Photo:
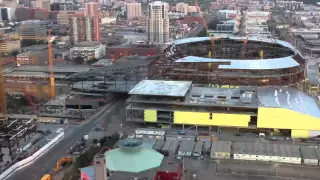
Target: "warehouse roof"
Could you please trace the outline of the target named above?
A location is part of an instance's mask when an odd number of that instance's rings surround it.
[[[318,160],[318,156],[316,151],[315,148],[311,147],[304,146],[300,146],[301,154],[303,159],[314,159]]]
[[[222,141],[218,140],[220,141],[213,141],[212,144],[211,148],[211,152],[230,152],[231,150],[231,141]]]
[[[184,152],[192,152],[195,144],[196,143],[192,140],[183,140],[180,145],[179,150],[179,151]]]
[[[164,96],[184,97],[187,92],[191,86],[192,82],[188,81],[171,81],[151,80],[143,80],[133,88],[129,93],[131,95],[144,95],[163,96]]]

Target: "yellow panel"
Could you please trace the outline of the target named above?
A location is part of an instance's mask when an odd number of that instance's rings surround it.
[[[198,125],[202,125],[223,126],[227,126],[244,127],[248,127],[248,124],[250,120],[250,115],[233,114],[213,113],[212,116],[212,120],[209,119],[210,113],[206,112],[189,112],[175,111],[174,114],[174,124],[183,124]]]
[[[258,111],[258,120],[257,124],[258,128],[263,128],[284,129],[291,129],[310,130],[320,130],[320,119],[315,117],[304,114],[299,113],[288,109],[278,108],[259,108]]]
[[[308,138],[309,136],[309,131],[307,130],[294,130],[294,128],[291,132],[291,136],[295,138]]]
[[[144,118],[145,122],[157,122],[157,111],[155,110],[144,110]]]

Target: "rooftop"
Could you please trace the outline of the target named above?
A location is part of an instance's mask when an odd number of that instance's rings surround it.
[[[84,42],[80,42],[74,45],[74,47],[92,47],[99,46],[101,43],[97,41],[82,41]]]
[[[130,172],[134,173],[138,173],[147,170],[155,168],[160,167],[161,164],[164,157],[163,155],[154,150],[153,149],[140,147],[139,148],[121,147],[123,148],[119,148],[111,150],[106,152],[105,155],[106,160],[108,169],[112,171]]]
[[[184,97],[184,101],[182,104],[190,106],[218,106],[241,107],[257,108],[261,107],[282,108],[298,112],[302,114],[309,115],[315,117],[320,118],[320,110],[317,102],[313,97],[295,88],[289,87],[278,87],[274,86],[264,87],[231,87],[224,88],[202,87],[191,86],[191,82],[187,81],[166,81],[144,80],[139,83],[136,87],[131,90],[129,94],[141,95],[162,96],[158,98],[144,99],[144,101],[150,100],[158,102],[157,106],[163,105],[166,108],[165,104],[176,103],[175,100],[164,98],[167,96]],[[149,104],[149,108],[156,105]],[[188,106],[180,106],[184,108]],[[136,101],[139,100],[137,96]]]
[[[41,24],[46,22],[39,20],[25,20],[27,21],[22,21],[21,24]]]
[[[131,90],[130,90],[129,94],[134,95],[145,95],[162,96],[166,96],[181,97],[185,96],[190,87],[192,82],[188,81],[171,81],[151,80],[143,80],[138,84]]]
[[[220,59],[208,58],[191,56],[187,56],[187,57],[182,58],[175,61],[176,62],[183,62],[187,63],[194,62],[206,62],[204,63],[213,62],[218,62],[216,63],[227,62],[231,64],[225,65],[219,65],[219,69],[244,69],[248,70],[253,69],[259,69],[263,70],[270,69],[280,69],[292,67],[299,66],[299,63],[291,57],[287,57],[271,59],[264,59],[253,61],[255,60],[236,60]]]
[[[36,44],[38,45],[34,45],[23,48],[22,49],[26,51],[41,51],[47,49],[48,49],[48,45],[46,44]]]

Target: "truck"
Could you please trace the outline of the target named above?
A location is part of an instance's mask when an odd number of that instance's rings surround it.
[[[51,174],[46,174],[40,179],[43,180],[52,180],[52,178]]]
[[[62,166],[66,166],[72,164],[72,157],[66,156],[67,157],[60,158],[60,159],[56,164],[56,170],[54,171],[58,172],[60,171]]]

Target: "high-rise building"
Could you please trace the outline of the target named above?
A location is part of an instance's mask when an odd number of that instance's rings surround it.
[[[127,3],[126,6],[127,20],[131,20],[138,17],[141,17],[142,14],[141,9],[141,3]]]
[[[0,9],[1,13],[0,12],[1,21],[11,21],[15,19],[15,13],[16,9],[14,8],[9,7],[5,7]]]
[[[90,3],[86,3],[85,6],[85,15],[88,16],[97,16],[97,17],[99,16],[99,12],[100,4],[93,2],[88,2]]]
[[[32,39],[28,37],[34,37],[34,39],[36,39],[43,40],[47,35],[47,28],[45,22],[38,20],[26,20],[28,21],[23,21],[20,26],[20,35],[22,36],[22,40],[23,40],[23,36],[28,36],[27,40],[28,39]]]
[[[169,42],[169,19],[168,15],[169,7],[168,3],[163,2],[159,1],[155,1],[155,2],[149,4],[148,21],[148,41],[151,43],[159,44],[163,44]]]
[[[69,18],[69,25],[71,28],[70,35],[72,39],[72,42],[73,44],[84,41],[99,41],[100,39],[100,33],[99,22],[97,22],[98,18],[94,17],[87,16],[83,15],[74,15]]]
[[[188,4],[186,3],[177,3],[176,6],[176,11],[179,12],[183,12],[184,14],[188,14]]]
[[[99,7],[100,9],[100,4],[99,4],[95,2],[90,2],[85,4],[85,16],[89,17],[93,19],[93,26],[94,40],[96,41],[100,41],[100,12]]]

